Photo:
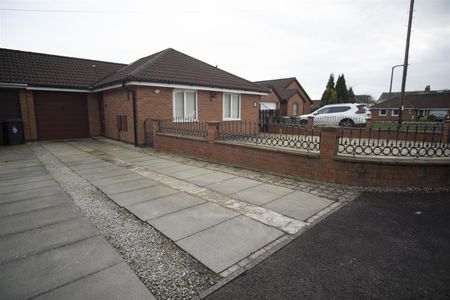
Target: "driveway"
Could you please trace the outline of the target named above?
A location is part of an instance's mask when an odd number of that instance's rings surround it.
[[[356,200],[321,222],[279,251],[211,295],[207,299],[392,299],[450,299],[450,201],[450,192],[441,193],[364,193]]]
[[[141,220],[151,225],[214,272],[225,276],[243,266],[291,236],[305,229],[315,220],[340,207],[341,203],[293,188],[265,182],[210,168],[204,163],[194,161],[184,162],[177,161],[170,157],[106,140],[87,139],[69,142],[50,142],[41,144],[73,171],[99,189],[118,205],[128,210]]]
[[[0,147],[0,299],[26,299],[30,298],[47,299],[155,299],[152,295],[114,249],[89,221],[83,216],[78,208],[36,157],[28,146]]]

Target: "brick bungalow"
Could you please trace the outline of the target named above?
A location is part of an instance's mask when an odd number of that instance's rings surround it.
[[[261,102],[262,109],[270,108],[271,109],[279,109],[280,116],[295,116],[310,113],[311,111],[312,102],[309,96],[295,77],[289,78],[277,79],[254,82],[265,87],[271,91],[270,94],[263,96]]]
[[[260,98],[270,92],[265,88],[170,48],[138,60],[128,65],[108,62],[5,49],[0,49],[0,121],[15,118],[23,119],[25,141],[42,140],[73,139],[99,135],[138,145],[145,144],[144,127],[145,120],[153,118],[187,120],[215,120],[220,121],[235,120],[258,121]]]
[[[439,119],[444,119],[446,115],[450,115],[450,91],[445,90],[440,92],[434,91],[409,94],[405,95],[403,114],[402,119],[405,121],[417,121],[424,117],[427,117],[433,115]],[[370,108],[372,115],[372,119],[375,121],[398,121],[399,109],[401,105],[401,100],[399,96],[379,102]]]

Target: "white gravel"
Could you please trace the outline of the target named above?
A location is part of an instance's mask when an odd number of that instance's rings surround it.
[[[73,172],[45,148],[39,144],[33,144],[32,149],[45,166],[51,175],[59,182],[62,187],[73,199],[82,212],[98,229],[113,246],[155,296],[160,299],[189,299],[218,282],[221,278],[196,260],[148,224],[141,221],[124,209],[119,207],[104,194],[85,180]]]

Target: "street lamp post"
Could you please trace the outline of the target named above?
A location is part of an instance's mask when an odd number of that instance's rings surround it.
[[[405,66],[402,64],[398,64],[400,65],[394,65],[391,70],[391,74],[390,85],[388,101],[387,114],[389,113],[390,107],[390,103],[392,91],[393,77],[394,70],[396,67]]]

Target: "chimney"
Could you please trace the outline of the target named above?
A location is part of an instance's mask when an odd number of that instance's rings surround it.
[[[428,92],[432,89],[430,89],[430,85],[426,85],[425,90],[427,92]]]

